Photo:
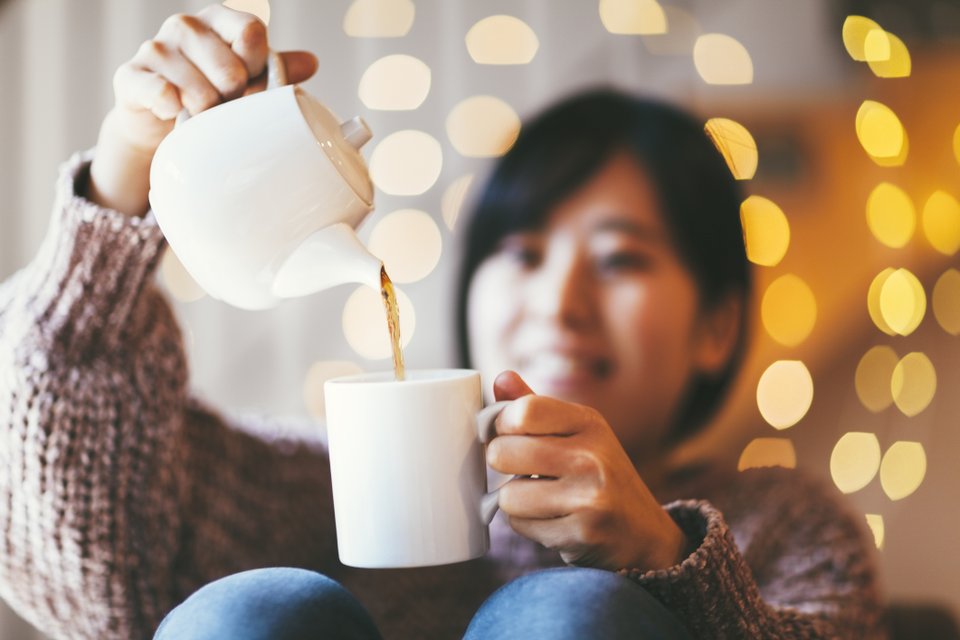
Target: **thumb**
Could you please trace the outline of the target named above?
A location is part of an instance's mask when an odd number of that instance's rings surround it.
[[[516,372],[507,370],[498,375],[494,382],[494,395],[496,401],[514,400],[526,395],[530,395],[534,393],[530,388]]]
[[[283,61],[288,83],[293,84],[302,82],[314,75],[318,67],[318,61],[315,55],[306,51],[288,51],[279,53]]]

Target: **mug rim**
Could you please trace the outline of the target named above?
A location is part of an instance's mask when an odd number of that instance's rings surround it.
[[[453,368],[434,368],[430,369],[406,369],[406,379],[399,381],[395,379],[393,370],[369,372],[336,377],[326,380],[324,385],[372,385],[383,386],[394,385],[419,386],[467,379],[475,376],[479,377],[479,371],[473,369]]]

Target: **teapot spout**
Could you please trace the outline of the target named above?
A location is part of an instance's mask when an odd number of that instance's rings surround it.
[[[382,262],[366,249],[351,226],[345,223],[336,223],[316,231],[302,242],[286,260],[276,274],[272,286],[272,291],[275,296],[283,298],[299,297],[342,284],[351,283],[365,284],[380,290]]]

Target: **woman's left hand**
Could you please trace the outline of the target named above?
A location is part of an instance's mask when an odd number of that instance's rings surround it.
[[[516,373],[506,372],[497,377],[494,387],[496,400],[513,400],[496,419],[496,435],[487,446],[487,463],[501,473],[517,476],[502,487],[499,496],[500,509],[508,516],[510,526],[519,534],[558,552],[566,563],[612,570],[624,568],[663,569],[680,562],[686,545],[684,534],[655,498],[641,478],[610,426],[598,412],[588,407],[547,397],[536,396]]]

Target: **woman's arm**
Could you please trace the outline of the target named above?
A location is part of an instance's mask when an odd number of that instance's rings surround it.
[[[715,505],[705,501],[676,501],[665,507],[696,548],[682,563],[661,571],[624,571],[676,613],[696,637],[707,639],[761,638],[765,639],[886,638],[881,621],[883,606],[874,546],[864,523],[848,507],[836,491],[798,471],[775,468],[747,470],[728,496],[725,508],[742,527],[738,541]]]

